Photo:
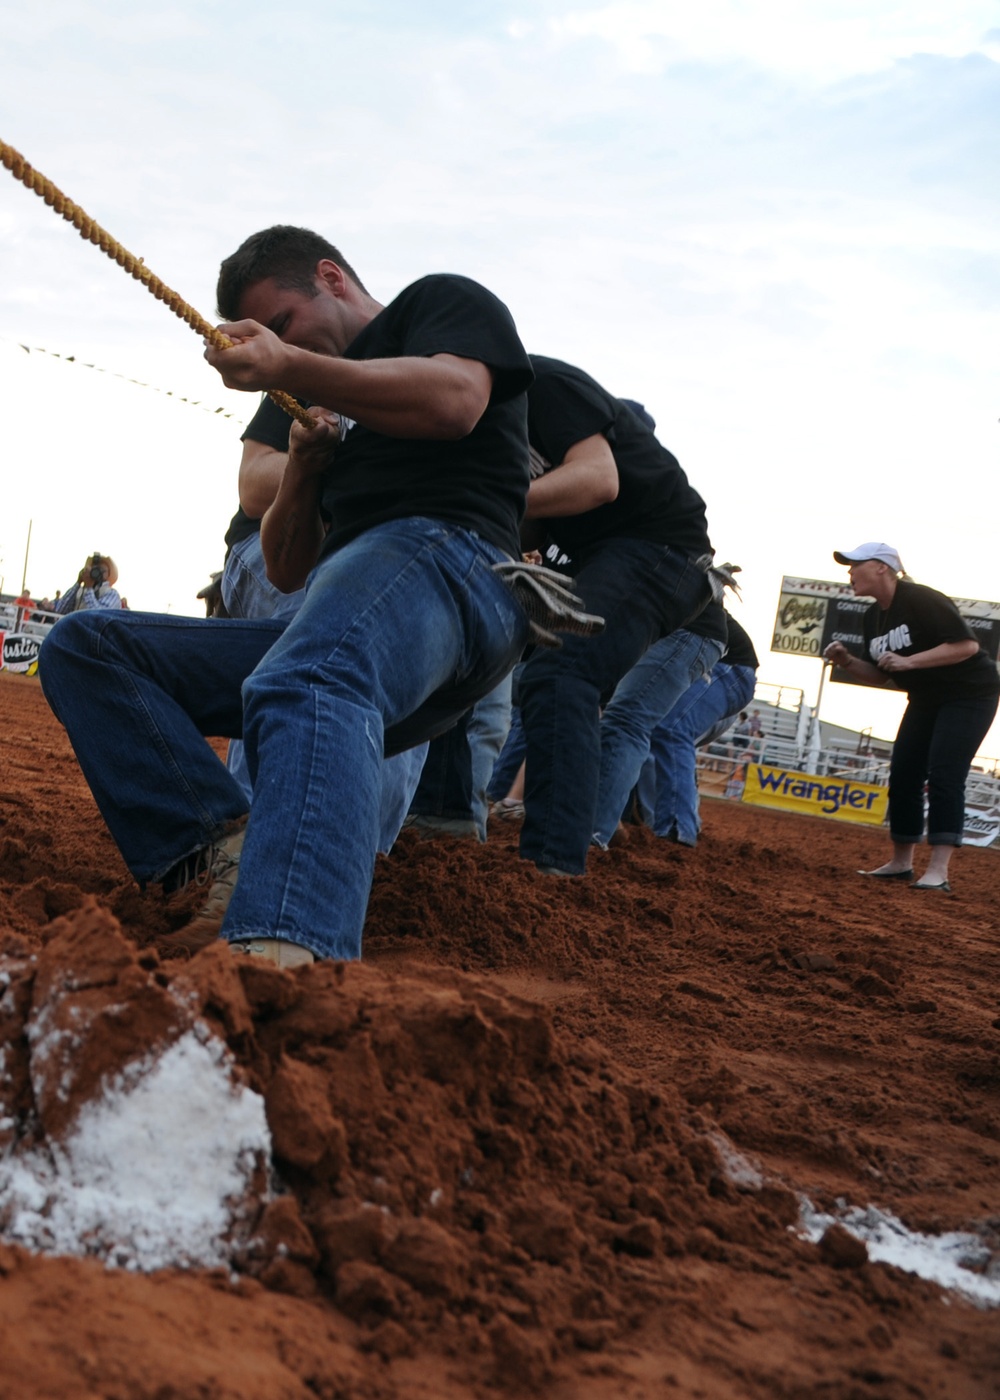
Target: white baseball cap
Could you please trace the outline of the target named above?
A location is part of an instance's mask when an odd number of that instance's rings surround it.
[[[834,551],[833,556],[836,561],[844,566],[854,562],[874,560],[884,563],[896,573],[903,573],[904,569],[898,551],[884,542],[865,542],[852,551]]]

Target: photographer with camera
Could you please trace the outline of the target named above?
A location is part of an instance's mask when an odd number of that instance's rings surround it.
[[[98,609],[105,610],[122,609],[122,600],[114,586],[118,578],[118,569],[111,557],[95,552],[87,558],[78,576],[76,583],[60,598],[53,604],[53,610],[60,614],[68,614],[76,611]]]

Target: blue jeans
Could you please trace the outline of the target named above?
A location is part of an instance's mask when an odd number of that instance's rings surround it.
[[[721,720],[738,713],[751,702],[756,682],[756,671],[750,667],[729,665],[724,661],[718,663],[707,680],[696,682],[677,702],[666,718],[653,732],[651,746],[656,768],[655,797],[652,826],[657,835],[668,836],[674,834],[683,845],[695,846],[701,829],[696,768],[696,749],[703,736]]]
[[[650,749],[650,734],[695,683],[707,675],[723,653],[723,642],[697,635],[682,627],[652,645],[620,682],[602,716],[600,728],[601,746],[600,779],[594,835],[595,843],[606,848],[616,828]]]
[[[232,547],[226,559],[221,581],[222,599],[229,617],[240,619],[257,619],[274,618],[287,620],[297,612],[305,596],[304,588],[287,595],[281,592],[267,579],[259,531],[255,532]],[[232,740],[229,745],[226,762],[228,769],[244,790],[249,803],[252,789],[242,740]]]
[[[595,824],[601,762],[600,705],[608,700],[618,683],[654,642],[686,624],[701,612],[711,596],[707,579],[693,561],[672,548],[640,540],[613,539],[596,549],[576,572],[576,589],[589,612],[605,617],[606,631],[595,637],[568,636],[560,650],[537,650],[526,663],[520,684],[521,715],[526,737],[525,819],[520,840],[521,857],[574,874],[583,874]]]
[[[454,727],[431,744],[410,810],[412,814],[474,821],[480,841],[486,841],[488,807],[487,788],[511,722],[511,679],[508,675],[492,692],[477,703]]]
[[[223,602],[231,619],[289,618],[296,613],[304,600],[305,590],[301,589],[289,594],[281,593],[267,578],[259,531],[234,545],[228,554],[220,583]]]
[[[374,528],[322,561],[311,574],[303,607],[287,626],[277,621],[199,621],[139,614],[83,615],[60,622],[46,641],[40,672],[46,696],[67,730],[102,813],[127,862],[139,881],[160,879],[177,861],[217,839],[227,822],[247,811],[245,795],[200,736],[244,736],[254,792],[237,885],[222,930],[230,940],[275,936],[297,942],[321,957],[357,958],[378,840],[382,758],[440,734],[511,669],[527,640],[529,622],[513,595],[489,567],[503,554],[470,532],[429,519],[405,518]]]
[[[510,728],[504,745],[494,767],[487,791],[489,800],[495,802],[507,797],[525,757],[526,744],[519,706],[512,709]]]
[[[287,621],[299,610],[305,597],[305,588],[283,594],[267,578],[259,531],[232,547],[226,561],[221,582],[223,602],[230,617],[241,619],[277,619]],[[426,744],[384,760],[382,785],[379,850],[385,854],[391,849],[405,817],[426,755]],[[227,769],[243,790],[248,806],[252,800],[252,787],[243,740],[235,738],[229,742],[226,760]]]

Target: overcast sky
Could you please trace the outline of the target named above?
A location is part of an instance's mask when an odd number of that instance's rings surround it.
[[[0,135],[210,318],[218,263],[250,232],[274,222],[306,223],[330,235],[383,302],[424,272],[452,270],[480,279],[509,304],[529,349],[578,362],[614,392],[643,400],[706,502],[717,552],[744,565],[743,617],[762,656],[761,678],[816,692],[820,665],[767,653],[782,574],[840,578],[830,553],[872,538],[895,543],[912,575],[957,596],[1000,598],[995,545],[1000,402],[996,318],[1000,296],[1000,6],[994,3],[711,0],[624,4],[326,1],[275,11],[246,0],[198,0],[142,9],[114,0],[29,6],[0,3]],[[29,519],[33,521],[27,584],[37,596],[68,585],[92,549],[114,553],[132,606],[197,613],[194,594],[223,557],[222,537],[235,503],[239,431],[255,402],[227,391],[200,359],[199,339],[9,175],[0,170],[0,372],[6,415],[0,518],[0,575],[19,588]],[[823,717],[893,733],[900,699],[828,686]]]

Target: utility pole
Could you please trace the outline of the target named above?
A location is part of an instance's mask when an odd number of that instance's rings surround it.
[[[30,549],[31,535],[33,520],[29,518],[29,522],[24,559],[24,566],[22,578],[21,592],[20,596],[23,596],[26,584],[28,561]]]

